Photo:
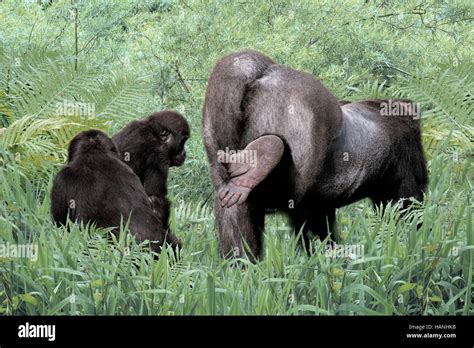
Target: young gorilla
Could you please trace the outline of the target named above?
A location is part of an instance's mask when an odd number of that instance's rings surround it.
[[[217,193],[215,208],[217,230],[221,254],[226,257],[242,255],[245,243],[249,248],[249,256],[253,261],[260,255],[265,212],[269,209],[278,209],[287,212],[296,232],[302,230],[306,243],[312,234],[325,238],[334,227],[335,209],[368,196],[377,204],[412,196],[421,201],[427,181],[426,167],[422,149],[418,117],[405,117],[383,116],[381,111],[384,101],[341,102],[341,107],[337,100],[314,76],[275,63],[268,57],[256,51],[243,51],[226,55],[216,63],[208,82],[203,112],[203,136],[214,186]],[[236,162],[222,163],[222,149],[257,153],[255,164]]]
[[[79,222],[95,222],[98,227],[116,227],[130,218],[129,229],[139,243],[149,239],[152,250],[159,252],[165,240],[175,248],[180,246],[179,240],[163,228],[163,223],[153,211],[152,206],[136,174],[120,160],[118,149],[111,139],[99,130],[90,130],[78,134],[72,140],[69,146],[68,161],[65,167],[61,169],[54,181],[51,194],[52,215],[55,222],[59,225],[65,225],[68,214],[71,220]],[[117,233],[118,229],[113,230]]]
[[[163,228],[168,229],[170,203],[167,197],[167,181],[169,166],[180,166],[184,163],[186,155],[185,144],[190,135],[189,125],[182,115],[173,111],[163,111],[152,114],[143,120],[131,122],[111,138],[117,145],[122,155],[122,160],[133,169],[139,178],[152,203],[153,209],[163,223]]]

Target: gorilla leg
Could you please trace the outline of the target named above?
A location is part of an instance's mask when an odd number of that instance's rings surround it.
[[[379,185],[380,189],[378,194],[370,196],[370,198],[375,206],[383,205],[384,208],[390,201],[395,204],[401,199],[403,199],[402,203],[401,208],[405,209],[409,207],[410,203],[408,199],[412,197],[416,199],[421,202],[423,198],[425,184],[419,184],[415,178],[406,178],[400,182],[396,182],[390,181],[383,182]]]
[[[304,246],[309,253],[309,243],[313,236],[318,236],[322,242],[330,233],[334,233],[335,229],[335,208],[333,208],[322,210],[319,209],[313,210],[314,208],[310,210],[306,210],[290,212],[290,221],[294,228],[297,234],[302,228],[302,235]],[[332,235],[330,239],[334,240],[335,239]]]
[[[423,201],[424,185],[420,186],[414,179],[411,180],[405,179],[397,189],[396,199],[407,198],[413,197],[419,201]],[[403,202],[403,207],[406,208],[409,206],[409,201],[405,200]]]
[[[422,202],[423,198],[425,183],[420,184],[415,178],[408,179],[407,178],[401,182],[396,184],[392,182],[383,183],[384,187],[392,187],[391,191],[386,191],[380,194],[376,195],[370,197],[374,206],[379,207],[381,210],[382,216],[385,212],[385,208],[390,201],[392,205],[396,204],[400,204],[400,208],[404,210],[401,214],[403,217],[408,211],[404,209],[410,208],[411,203],[409,200],[410,196]],[[417,225],[417,229],[421,228],[422,224],[420,221]]]
[[[220,200],[217,196],[215,203],[215,208],[218,239],[222,256],[227,258],[238,257],[242,257],[245,253],[253,263],[257,260],[261,252],[262,236],[264,224],[265,212],[264,208],[255,203],[252,196],[240,205],[234,205],[230,208],[221,206]]]

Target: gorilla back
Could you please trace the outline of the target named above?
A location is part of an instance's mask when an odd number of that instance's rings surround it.
[[[68,216],[72,221],[96,223],[98,227],[117,227],[130,218],[129,229],[139,242],[147,240],[152,241],[151,248],[158,252],[165,241],[175,246],[179,246],[179,241],[165,230],[159,220],[152,211],[151,204],[139,179],[130,168],[121,161],[116,145],[103,132],[96,130],[90,130],[79,134],[72,139],[69,148],[68,161],[58,174],[54,181],[51,194],[52,213],[54,221],[58,224],[65,224]]]
[[[250,258],[254,259],[260,255],[265,209],[278,208],[287,212],[297,233],[302,227],[305,240],[313,233],[324,239],[333,226],[336,208],[365,197],[371,197],[377,202],[410,196],[421,197],[426,181],[426,171],[421,147],[418,122],[381,117],[375,102],[349,103],[341,109],[335,97],[313,76],[272,62],[269,58],[253,50],[228,54],[216,63],[209,79],[203,111],[203,134],[214,187],[220,193],[216,198],[215,213],[221,253],[225,256],[240,256],[247,243]],[[229,150],[242,151],[255,151],[257,160],[253,167],[242,163],[222,163],[220,152]],[[380,193],[380,187],[389,183],[399,188]],[[401,150],[409,152],[401,155]]]

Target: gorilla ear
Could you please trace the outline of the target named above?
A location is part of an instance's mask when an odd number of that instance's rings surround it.
[[[168,137],[170,133],[170,130],[162,125],[156,118],[151,119],[150,129],[152,130],[153,134],[154,137],[161,142],[165,142]]]
[[[171,132],[166,128],[162,127],[161,131],[159,132],[160,138],[165,139],[169,136]]]

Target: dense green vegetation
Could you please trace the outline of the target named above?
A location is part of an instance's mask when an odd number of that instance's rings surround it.
[[[33,243],[38,246],[37,260],[0,255],[0,314],[31,314],[328,314],[465,315],[474,313],[473,290],[474,244],[472,186],[472,167],[474,127],[474,37],[472,33],[474,10],[472,1],[382,1],[202,1],[198,0],[96,1],[62,0],[52,1],[0,1],[0,245]],[[366,200],[338,210],[339,233],[343,243],[362,245],[364,258],[330,257],[325,252],[325,242],[315,242],[311,255],[302,252],[283,215],[267,216],[265,258],[255,265],[243,259],[244,267],[233,267],[234,261],[223,260],[218,256],[212,211],[208,198],[212,192],[200,132],[201,110],[207,77],[215,61],[225,53],[244,48],[254,48],[291,67],[313,73],[342,100],[403,97],[421,103],[423,138],[431,178],[425,201],[401,219],[399,205],[388,206],[382,217]],[[129,121],[167,107],[184,113],[193,127],[185,166],[171,171],[169,189],[173,207],[171,226],[185,244],[180,260],[164,253],[158,262],[125,233],[111,244],[107,239],[108,231],[89,226],[58,228],[51,223],[49,193],[53,177],[64,162],[68,141],[82,129],[98,128],[112,134]],[[93,103],[95,115],[61,113],[64,102]],[[417,231],[416,224],[422,220],[422,228]]]

